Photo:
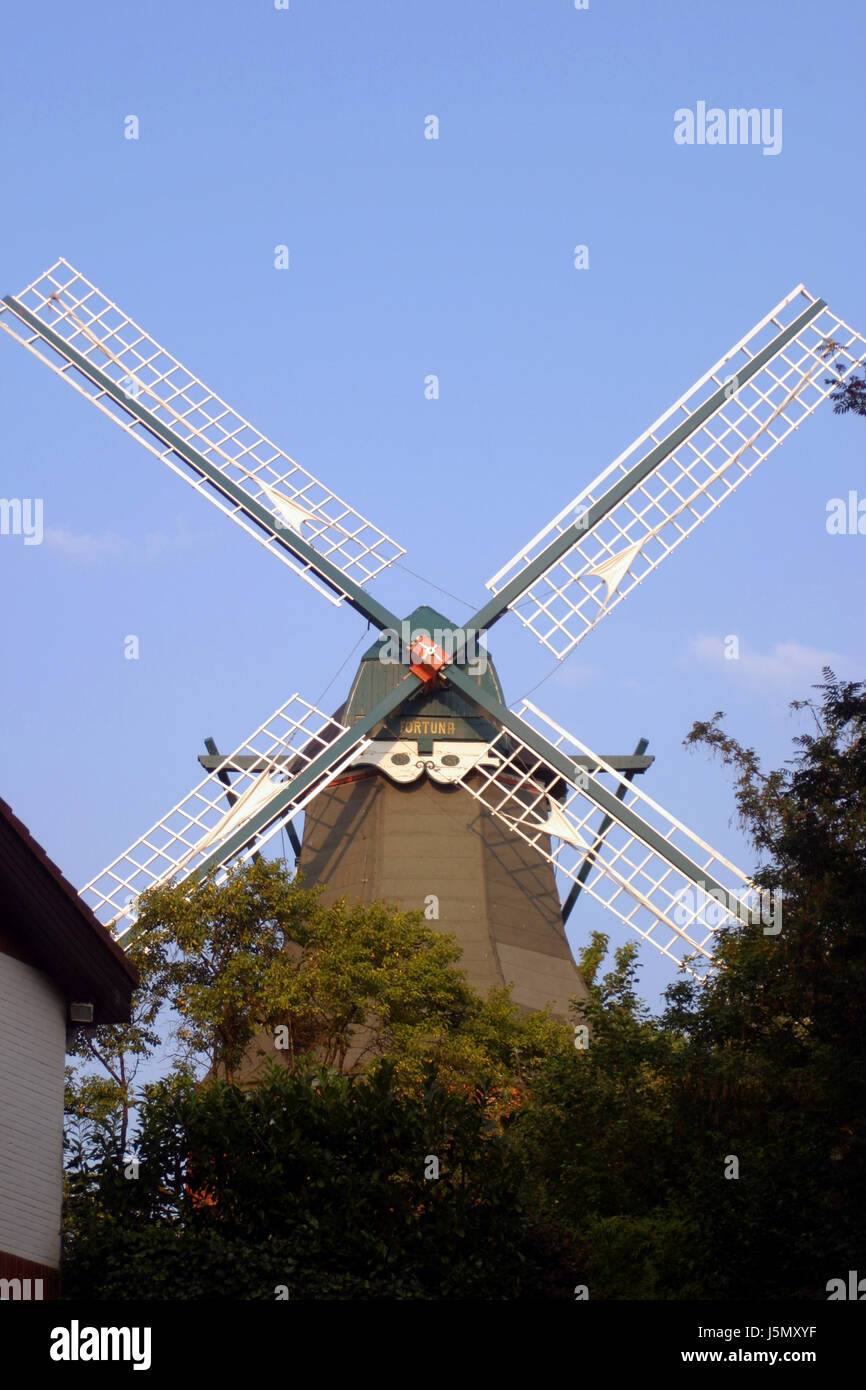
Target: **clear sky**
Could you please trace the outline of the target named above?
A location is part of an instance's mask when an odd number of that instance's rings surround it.
[[[255,425],[408,548],[405,564],[376,581],[375,590],[398,613],[430,600],[460,623],[482,602],[488,577],[799,281],[866,332],[862,143],[866,14],[860,1],[730,0],[724,7],[690,0],[595,0],[578,12],[571,0],[442,0],[434,6],[400,0],[294,0],[282,11],[269,0],[147,0],[134,6],[86,3],[6,7],[0,117],[0,290],[16,293],[62,254]],[[193,786],[205,735],[233,748],[295,690],[330,709],[341,703],[354,662],[323,693],[365,629],[357,615],[330,607],[3,334],[0,338],[1,496],[44,499],[44,544],[0,536],[3,613],[0,791],[76,885],[85,883]],[[748,870],[755,862],[732,820],[731,789],[723,771],[681,746],[692,721],[724,708],[730,729],[777,765],[801,724],[786,711],[831,664],[842,677],[863,677],[865,535],[827,535],[827,501],[866,488],[866,423],[834,417],[827,405],[560,666],[513,617],[495,627],[490,648],[512,703],[554,669],[533,699],[597,751],[626,752],[645,734],[656,757],[645,790]],[[674,111],[696,105],[781,109],[781,150],[674,143]],[[623,940],[618,922],[585,903],[569,923],[576,948],[594,925]],[[643,988],[654,1001],[674,968],[646,947]],[[724,660],[722,639],[739,636],[740,660]],[[140,660],[123,659],[127,635],[139,637]],[[574,269],[575,245],[589,247],[589,269]],[[424,399],[427,375],[440,377],[439,400]],[[290,269],[274,269],[279,244],[290,247]],[[139,139],[123,137],[128,116],[138,116]],[[424,138],[429,115],[439,118],[439,139]]]

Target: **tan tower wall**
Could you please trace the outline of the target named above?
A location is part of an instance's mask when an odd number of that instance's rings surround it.
[[[461,964],[474,988],[484,995],[493,986],[512,985],[514,1001],[529,1011],[549,1005],[556,1016],[568,1017],[568,999],[588,993],[575,964],[565,935],[552,867],[531,847],[482,808],[464,789],[436,785],[425,777],[406,785],[396,785],[377,771],[360,770],[335,782],[307,807],[300,864],[306,885],[326,884],[325,903],[341,897],[360,902],[387,901],[404,910],[423,908],[431,896],[438,900],[438,917],[430,925],[456,936],[463,949]]]

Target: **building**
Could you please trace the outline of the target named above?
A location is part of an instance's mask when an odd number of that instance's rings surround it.
[[[501,731],[459,691],[438,686],[419,695],[372,731],[371,741],[353,764],[315,796],[305,809],[303,837],[297,862],[305,886],[321,885],[324,906],[342,898],[357,903],[385,902],[403,910],[421,909],[431,927],[454,935],[461,949],[460,963],[470,985],[483,996],[506,985],[523,1013],[547,1008],[559,1020],[570,1021],[571,1000],[586,1001],[589,991],[575,963],[566,934],[553,866],[540,852],[495,817],[455,779],[484,759]],[[389,636],[383,633],[362,656],[346,701],[333,717],[348,727],[370,712],[405,676],[406,667],[385,658]],[[261,1033],[252,1041],[241,1075],[252,1080],[265,1060],[282,1059],[271,1034]],[[481,651],[470,675],[489,694],[504,703],[500,680],[487,651]],[[433,634],[456,631],[438,611],[423,605],[411,614],[405,625]],[[345,1065],[351,1070],[370,1040],[366,1029],[357,1029]],[[199,759],[208,771],[220,765],[221,755],[212,753]],[[554,783],[547,789],[554,798],[563,790]],[[515,779],[503,774],[500,785],[507,788]]]
[[[0,800],[0,1298],[56,1298],[59,1292],[64,1074],[67,1031],[75,1022],[98,1024],[128,1022],[137,973],[123,952],[4,801]]]
[[[358,902],[388,901],[403,909],[430,907],[431,926],[456,935],[462,949],[461,965],[473,987],[485,996],[492,987],[512,986],[514,1002],[527,1011],[549,1007],[554,1015],[567,1020],[571,998],[586,999],[588,991],[571,955],[552,866],[537,850],[495,818],[454,779],[475,763],[502,731],[456,690],[435,688],[387,720],[358,762],[317,796],[306,810],[303,840],[298,866],[308,884],[326,884],[323,903],[342,896]],[[351,727],[403,678],[406,669],[383,659],[384,635],[364,654],[339,719]],[[490,656],[483,649],[471,678],[490,695],[504,702],[501,684]],[[416,609],[407,622],[432,633],[455,630],[445,617],[427,606]]]

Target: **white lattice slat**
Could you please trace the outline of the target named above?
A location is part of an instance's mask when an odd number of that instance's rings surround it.
[[[67,262],[61,259],[16,298],[32,315],[85,359],[87,365],[106,375],[125,397],[145,408],[184,443],[194,448],[220,475],[266,509],[273,521],[271,535],[181,456],[156,436],[96,381],[4,305],[0,305],[0,325],[113,420],[334,603],[342,600],[317,580],[310,566],[277,543],[280,531],[294,531],[356,584],[366,584],[405,551],[272,443],[201,382]]]
[[[825,307],[742,385],[737,375],[815,300],[801,285],[795,289],[518,553],[486,586],[496,594],[521,575],[552,541],[576,524],[639,464],[721,388],[726,393],[721,405],[642,480],[611,507],[602,520],[579,535],[574,545],[512,600],[509,607],[560,660],[568,654],[592,628],[655,569],[836,387],[850,376],[866,356],[866,341]]]
[[[127,929],[135,920],[135,899],[146,889],[174,880],[181,881],[214,857],[225,868],[229,862],[250,857],[367,747],[369,740],[360,739],[328,769],[327,774],[277,812],[240,851],[221,860],[219,848],[288,788],[299,772],[347,731],[344,726],[294,694],[278,711],[141,838],[83,889],[81,895],[105,926]],[[230,788],[220,779],[220,772],[231,776]],[[238,765],[241,758],[255,760],[245,768]]]
[[[770,904],[753,889],[745,874],[622,776],[594,752],[527,701],[515,712],[528,726],[571,761],[580,756],[591,758],[600,771],[592,777],[576,769],[574,777],[566,779],[554,763],[505,729],[489,748],[493,765],[477,766],[461,780],[467,791],[574,883],[589,856],[591,866],[582,888],[678,965],[694,955],[687,968],[698,978],[703,978],[711,966],[713,938],[723,924],[739,918],[760,924],[762,909],[769,921]],[[640,818],[638,829],[618,822],[617,811],[601,807],[591,794],[591,781],[601,773],[613,779],[613,791],[624,787],[623,800],[614,804]],[[691,874],[671,861],[681,856],[689,863]],[[608,813],[615,819],[602,835],[602,823]]]

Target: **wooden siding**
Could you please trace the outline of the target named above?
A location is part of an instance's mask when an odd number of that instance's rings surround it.
[[[0,1252],[54,1268],[59,1265],[62,1186],[62,1137],[65,1037],[65,999],[43,974],[7,953],[0,953]]]

